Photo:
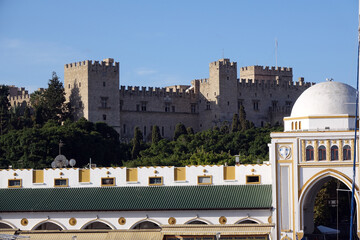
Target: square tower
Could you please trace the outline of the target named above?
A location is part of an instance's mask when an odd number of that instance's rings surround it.
[[[74,63],[66,64],[64,68],[64,78],[66,98],[67,102],[70,102],[75,120],[84,117],[92,122],[104,122],[113,127],[119,132],[120,120],[119,85],[119,63],[114,61],[112,58],[108,58],[99,63],[97,60],[93,62],[88,60]]]

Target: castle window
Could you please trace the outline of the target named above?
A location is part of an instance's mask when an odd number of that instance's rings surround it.
[[[147,102],[141,102],[141,111],[146,111],[147,110],[146,106],[147,108]]]
[[[216,92],[214,92],[214,96],[216,96]]]
[[[123,124],[123,132],[125,135],[126,131],[126,124]]]
[[[79,87],[81,87],[81,82],[79,82]]]
[[[228,107],[230,104],[229,100],[227,103]]]
[[[162,130],[161,133],[162,131],[162,136],[164,136],[164,127],[162,125]]]
[[[136,106],[136,111],[140,111],[140,105],[138,103]]]
[[[345,145],[343,148],[343,160],[351,160],[351,147],[349,145]]]
[[[306,161],[309,161],[314,160],[314,149],[313,147],[309,145],[309,146],[306,147]]]
[[[82,108],[83,106],[83,105],[82,101],[79,101],[79,108]]]
[[[322,145],[318,148],[318,153],[319,161],[326,160],[326,147]]]
[[[258,111],[259,109],[259,100],[253,100],[253,110]]]
[[[105,121],[107,116],[105,115],[107,114],[103,114],[103,120]]]
[[[272,106],[273,110],[276,110],[277,108],[278,101],[272,101]]]
[[[146,130],[147,130],[145,125],[144,128],[144,138],[146,138]]]
[[[171,104],[167,103],[165,105],[165,112],[170,112],[170,105]]]
[[[334,144],[331,148],[331,158],[332,162],[334,160],[338,160],[338,147],[335,145]]]
[[[101,108],[107,108],[108,97],[101,97]]]
[[[103,81],[103,87],[107,86],[106,85],[105,81],[104,83]]]
[[[290,95],[287,95],[287,98],[290,98]]]
[[[71,88],[71,84],[68,84],[68,88],[70,89]]]
[[[191,104],[191,113],[196,113],[196,104]]]
[[[206,110],[210,110],[211,109],[210,106],[210,102],[207,102],[206,105]]]
[[[172,106],[172,112],[175,112],[175,106]]]
[[[123,106],[123,100],[120,100],[120,110],[122,110]]]

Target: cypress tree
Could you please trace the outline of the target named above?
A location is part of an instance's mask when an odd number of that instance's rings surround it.
[[[132,159],[136,159],[139,155],[139,153],[141,149],[141,144],[143,139],[143,135],[139,127],[135,127],[134,132],[134,137],[132,141],[133,146],[131,151]]]
[[[9,88],[8,87],[4,85],[0,85],[0,135],[4,134],[8,129],[8,127],[10,119],[10,113],[9,109],[10,107],[10,103],[8,99],[9,92]]]
[[[159,142],[162,138],[161,136],[159,127],[156,125],[155,124],[152,128],[152,144],[155,144]]]
[[[232,126],[231,130],[232,132],[236,132],[242,129],[241,128],[241,127],[238,114],[234,114],[232,121]]]
[[[239,117],[240,129],[243,131],[247,129],[248,129],[249,126],[248,125],[246,119],[246,113],[243,106],[241,104],[239,111]]]

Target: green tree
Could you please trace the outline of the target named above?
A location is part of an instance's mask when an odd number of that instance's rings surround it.
[[[155,124],[152,128],[152,144],[157,144],[162,138],[161,136],[159,127],[156,125]]]
[[[48,87],[46,90],[43,94],[46,105],[46,112],[45,110],[47,120],[53,119],[54,120],[64,120],[63,116],[65,113],[65,91],[63,85],[60,81],[55,71],[52,73],[52,77],[50,80],[49,78]]]
[[[139,155],[140,152],[143,139],[143,135],[139,127],[135,127],[134,132],[134,138],[132,140],[132,144],[133,144],[131,153],[132,157],[132,159],[136,159]]]
[[[179,123],[178,123],[175,128],[174,135],[174,140],[176,141],[181,135],[186,134],[187,134],[187,131],[185,126],[183,125],[185,124]]]
[[[243,131],[247,129],[248,129],[248,124],[246,118],[246,113],[244,108],[241,104],[239,111],[239,117],[240,127],[242,131]]]
[[[7,132],[10,119],[10,111],[9,113],[10,103],[8,98],[9,94],[9,89],[8,87],[4,85],[0,85],[0,135],[2,135]]]
[[[232,122],[232,126],[231,130],[232,132],[236,132],[241,130],[241,127],[238,114],[234,114],[233,117]]]

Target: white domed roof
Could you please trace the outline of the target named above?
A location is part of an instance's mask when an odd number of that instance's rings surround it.
[[[301,94],[295,103],[292,109],[291,116],[292,117],[319,116],[342,115],[347,114],[351,116],[355,116],[355,112],[356,106],[355,107],[356,97],[356,90],[352,87],[346,84],[338,82],[330,81],[317,84],[309,88]]]

